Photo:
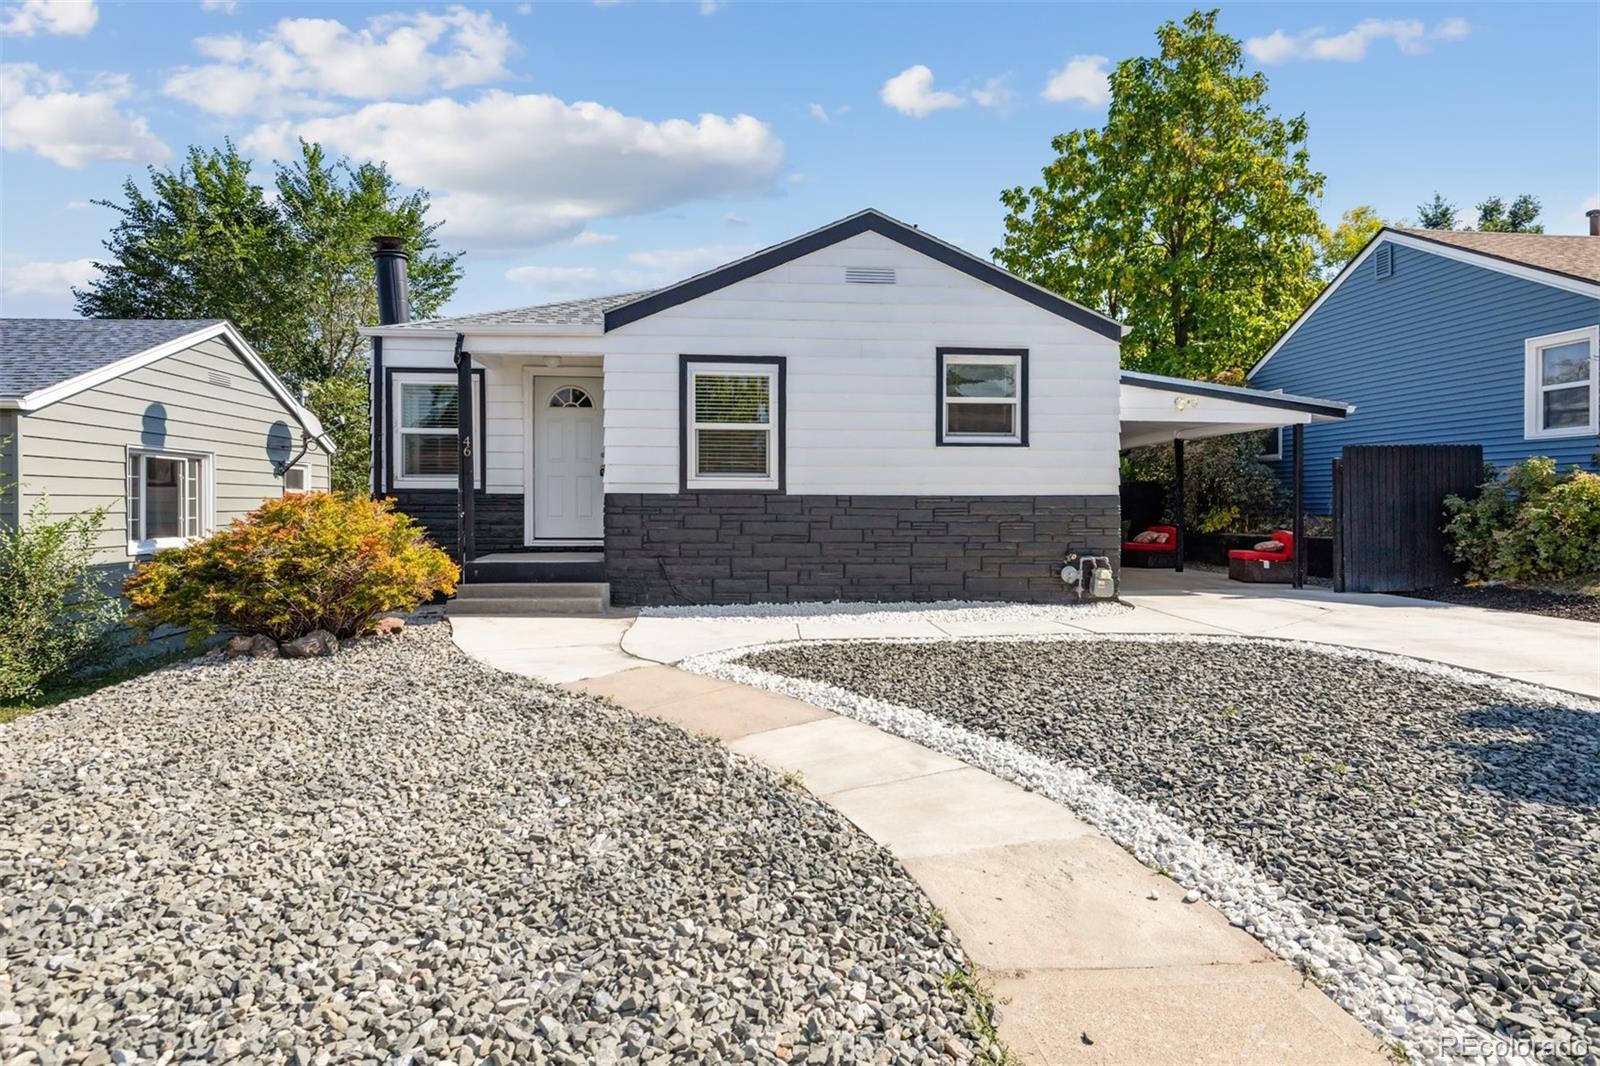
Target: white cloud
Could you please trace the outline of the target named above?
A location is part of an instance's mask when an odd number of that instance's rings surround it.
[[[1311,60],[1353,62],[1363,60],[1373,42],[1391,40],[1402,53],[1415,54],[1427,52],[1432,42],[1459,40],[1469,35],[1471,28],[1467,19],[1452,17],[1441,20],[1430,32],[1420,19],[1365,19],[1344,33],[1329,33],[1319,27],[1291,34],[1280,29],[1264,36],[1248,38],[1245,43],[1245,51],[1259,63],[1271,65],[1292,60]]]
[[[630,264],[661,275],[661,283],[678,280],[730,262],[757,251],[762,246],[753,244],[721,244],[631,252],[625,257]]]
[[[79,168],[96,159],[143,163],[162,162],[172,154],[165,144],[152,133],[145,118],[125,112],[120,105],[132,92],[125,77],[105,75],[93,80],[85,91],[74,90],[64,77],[29,63],[0,64],[0,146],[8,150],[29,150],[64,167]]]
[[[717,12],[721,7],[725,6],[725,0],[701,0],[699,7],[701,16],[708,16]]]
[[[921,118],[940,110],[961,107],[966,102],[954,93],[933,88],[934,75],[930,68],[918,63],[886,81],[880,91],[881,100],[891,108],[909,116]]]
[[[1007,83],[1009,75],[1001,75],[988,80],[983,87],[973,90],[971,94],[973,100],[981,107],[1005,111],[1010,109],[1015,100],[1016,94]]]
[[[747,227],[750,223],[746,219],[734,212],[730,212],[723,215],[722,221],[726,225],[737,228]]]
[[[25,304],[28,312],[41,315],[68,313],[72,306],[71,288],[88,285],[98,275],[93,260],[85,258],[58,262],[8,260],[0,265],[0,297],[4,301],[3,313],[15,315],[20,313],[18,303]]]
[[[1104,106],[1110,99],[1108,56],[1087,54],[1071,56],[1063,68],[1052,72],[1041,95],[1044,100],[1055,102],[1076,102],[1089,107]]]
[[[238,7],[238,0],[201,0],[202,10],[210,12],[220,12],[226,14],[235,14]]]
[[[602,276],[597,268],[585,267],[519,266],[507,270],[504,275],[507,280],[547,291],[561,291],[600,292],[595,286]]]
[[[809,104],[809,113],[820,122],[827,124],[831,121],[828,111],[822,104],[813,102]]]
[[[618,239],[617,234],[605,233],[589,230],[584,230],[573,237],[571,243],[576,246],[591,246],[615,243]]]
[[[531,265],[512,267],[505,271],[505,279],[526,286],[543,298],[562,299],[659,288],[743,257],[759,249],[756,244],[721,244],[636,251],[625,255],[625,266],[609,268]]]
[[[283,19],[253,41],[238,33],[198,37],[193,45],[211,63],[175,69],[164,84],[164,92],[213,114],[271,116],[299,112],[328,112],[337,108],[333,100],[381,100],[485,83],[506,77],[505,61],[515,47],[508,28],[488,14],[453,5],[444,13],[387,14],[369,19],[364,27],[353,30],[337,20],[318,18]]]
[[[442,98],[415,104],[380,102],[347,114],[263,125],[243,141],[245,150],[281,158],[292,151],[296,134],[356,159],[385,162],[398,181],[431,189],[435,212],[450,239],[472,243],[478,251],[507,251],[574,237],[594,220],[652,212],[690,202],[768,191],[783,170],[784,146],[767,124],[751,116],[700,115],[695,122],[676,118],[653,123],[592,102],[567,103],[551,95],[516,95],[495,89],[468,103]]]
[[[0,34],[30,36],[40,32],[55,35],[85,35],[97,24],[98,8],[94,0],[24,0],[19,4],[6,6],[0,13]]]

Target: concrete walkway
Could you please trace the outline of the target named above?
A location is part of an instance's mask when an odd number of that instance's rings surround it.
[[[492,666],[616,700],[621,705],[714,738],[779,770],[799,773],[806,786],[896,855],[946,917],[1004,1002],[1001,1037],[1029,1061],[1167,1063],[1377,1062],[1387,1058],[1379,1042],[1315,988],[1206,904],[1181,904],[1182,891],[1058,805],[976,768],[799,700],[665,666],[693,655],[777,640],[1072,633],[1214,633],[1289,637],[1420,657],[1600,696],[1600,626],[1396,598],[1232,585],[1218,574],[1129,573],[1123,595],[1134,611],[1064,621],[1023,615],[971,622],[913,610],[891,616],[758,618],[574,617],[452,619],[457,644]]]

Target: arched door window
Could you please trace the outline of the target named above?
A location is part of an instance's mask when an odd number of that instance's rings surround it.
[[[584,389],[571,386],[566,386],[557,390],[551,395],[548,406],[552,408],[593,408],[593,403],[591,397]]]

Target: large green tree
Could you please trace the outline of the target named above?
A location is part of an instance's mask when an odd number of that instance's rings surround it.
[[[328,158],[319,146],[302,142],[298,160],[274,165],[272,197],[252,177],[252,163],[229,141],[220,149],[191,148],[177,170],[149,169],[148,192],[130,177],[122,186],[123,201],[97,201],[120,216],[104,246],[110,254],[94,283],[74,293],[79,313],[92,318],[228,318],[291,388],[304,391],[311,407],[328,426],[340,451],[334,463],[334,487],[359,491],[367,485],[370,455],[367,419],[366,346],[356,330],[377,319],[376,282],[369,241],[376,234],[401,236],[411,251],[411,306],[413,317],[433,316],[453,292],[460,277],[459,254],[440,251],[425,189],[403,194],[384,167]]]
[[[1194,12],[1180,23],[1167,22],[1157,30],[1160,56],[1124,59],[1110,76],[1111,101],[1105,127],[1062,133],[1051,142],[1057,156],[1044,170],[1040,185],[1007,189],[1000,197],[1008,212],[1004,242],[993,254],[1009,270],[1127,322],[1132,329],[1122,344],[1124,363],[1139,369],[1187,376],[1237,378],[1299,313],[1318,290],[1317,251],[1324,230],[1316,212],[1325,177],[1310,166],[1305,118],[1279,118],[1265,105],[1266,77],[1244,71],[1240,41],[1217,30],[1215,10]]]

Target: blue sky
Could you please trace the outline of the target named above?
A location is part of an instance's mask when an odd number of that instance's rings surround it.
[[[1036,179],[1054,134],[1103,121],[1105,65],[1155,50],[1154,27],[1191,10],[1185,5],[622,3],[462,4],[98,3],[30,0],[0,4],[4,69],[0,85],[0,302],[6,315],[70,314],[69,283],[86,279],[114,215],[87,202],[116,195],[124,177],[230,135],[252,152],[262,170],[304,133],[354,157],[386,160],[398,178],[432,190],[445,244],[467,251],[464,280],[448,311],[464,312],[658,285],[871,205],[981,254],[998,242],[1003,218],[999,190]],[[1466,211],[1485,195],[1535,194],[1549,232],[1584,232],[1583,209],[1600,205],[1600,90],[1594,66],[1600,4],[1265,4],[1224,6],[1219,25],[1246,42],[1250,66],[1267,72],[1276,110],[1308,115],[1313,164],[1328,175],[1324,218],[1365,202],[1400,220],[1437,189]]]

